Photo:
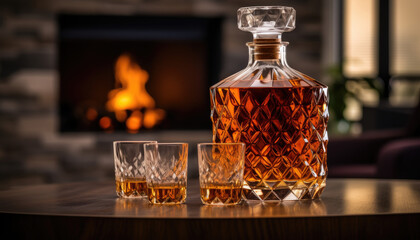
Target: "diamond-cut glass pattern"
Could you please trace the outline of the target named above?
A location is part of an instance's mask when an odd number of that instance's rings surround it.
[[[116,142],[114,144],[114,154],[115,172],[115,176],[118,178],[137,177],[141,177],[145,178],[144,154],[143,150],[143,146],[144,142]],[[145,142],[146,143],[152,143],[150,142]]]
[[[220,144],[199,144],[198,147],[199,174],[201,194],[201,199],[204,204],[215,205],[228,205],[240,203],[243,183],[244,166],[245,158],[245,144],[241,143],[228,143]]]
[[[144,149],[145,153],[146,171],[146,176],[149,201],[153,203],[169,204],[174,203],[184,203],[186,198],[187,177],[188,155],[188,143],[151,143],[145,145]]]
[[[117,195],[121,197],[133,197],[142,196],[146,194],[144,189],[134,186],[139,186],[141,181],[145,185],[146,177],[146,170],[144,154],[144,144],[149,143],[158,143],[155,141],[115,141],[113,144],[114,152],[114,156],[115,178],[117,185]]]
[[[326,147],[328,140],[326,126],[328,119],[327,102],[328,104],[327,88],[313,81],[312,86],[281,88],[225,88],[211,87],[211,99],[223,98],[223,96],[243,96],[238,98],[227,98],[223,101],[217,101],[212,105],[213,137],[213,142],[243,142],[247,145],[244,176],[245,182],[243,194],[249,200],[273,201],[284,200],[312,199],[319,197],[325,186],[326,174]],[[229,105],[238,105],[233,111],[229,110]],[[231,111],[227,115],[226,111]]]
[[[146,164],[146,178],[149,186],[158,185],[186,185],[187,175],[186,177],[187,171],[188,146],[186,143],[178,144],[160,144],[156,143],[154,144],[146,144],[145,148]]]

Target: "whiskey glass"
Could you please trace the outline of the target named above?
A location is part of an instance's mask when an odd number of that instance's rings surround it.
[[[126,198],[145,197],[147,192],[146,177],[145,165],[144,156],[144,143],[158,143],[155,141],[113,141],[114,159],[115,172],[116,188],[116,192],[118,196],[122,198]]]
[[[200,190],[201,200],[203,204],[210,205],[234,205],[240,203],[242,192],[245,157],[245,143],[202,143],[198,145],[198,154],[199,172]]]
[[[146,168],[147,193],[149,202],[153,204],[178,204],[185,203],[186,197],[187,177],[188,155],[188,143],[148,143],[144,145]]]

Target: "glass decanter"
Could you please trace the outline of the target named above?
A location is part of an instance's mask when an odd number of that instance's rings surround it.
[[[296,12],[292,7],[278,6],[244,7],[238,10],[238,26],[240,30],[251,32],[253,36],[253,42],[248,43],[250,57],[248,65],[245,69],[221,81],[210,88],[211,98],[211,118],[213,125],[213,142],[242,142],[246,144],[246,157],[243,197],[248,200],[273,201],[311,199],[319,197],[326,185],[327,167],[327,145],[328,141],[327,126],[329,115],[327,86],[302,73],[291,68],[286,61],[286,47],[288,43],[281,40],[282,33],[292,31],[295,27],[295,20]]]

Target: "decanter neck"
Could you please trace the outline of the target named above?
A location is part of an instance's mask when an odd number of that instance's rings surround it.
[[[279,39],[263,39],[254,39],[253,42],[247,43],[247,45],[249,48],[249,52],[250,56],[249,63],[259,61],[277,61],[281,64],[287,65],[286,56],[286,47],[288,44],[288,42],[283,42]]]

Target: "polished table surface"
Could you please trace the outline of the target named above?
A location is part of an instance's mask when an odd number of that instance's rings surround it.
[[[129,225],[137,223],[155,224],[157,220],[164,226],[168,227],[180,224],[194,224],[195,228],[199,228],[201,223],[206,228],[213,224],[209,230],[221,228],[216,224],[228,224],[242,226],[249,226],[260,225],[261,231],[268,236],[287,230],[271,229],[268,223],[284,227],[290,224],[289,229],[299,230],[298,224],[306,225],[309,229],[323,227],[330,229],[331,239],[335,237],[341,237],[348,231],[352,233],[351,237],[372,236],[376,230],[366,230],[373,221],[378,222],[374,227],[385,227],[378,233],[386,237],[393,226],[405,224],[405,228],[399,227],[391,231],[404,230],[408,237],[417,237],[419,233],[418,227],[411,228],[420,224],[420,181],[404,180],[335,179],[327,179],[327,186],[319,200],[287,201],[273,204],[249,203],[226,207],[202,205],[200,199],[198,181],[194,179],[188,183],[186,204],[167,206],[151,205],[144,199],[120,199],[116,196],[114,182],[90,182],[40,185],[15,187],[7,190],[0,191],[0,212],[3,218],[14,219],[18,223],[27,223],[36,224],[46,220],[49,224],[57,224],[61,221],[65,224],[69,224],[67,219],[72,219],[72,223],[86,220],[103,222],[95,228],[104,228],[104,222],[110,221],[114,223],[122,220]],[[191,233],[178,235],[184,238],[191,238]],[[144,233],[136,231],[133,236],[139,236]],[[126,219],[136,220],[131,222]],[[14,228],[11,223],[9,227]]]

